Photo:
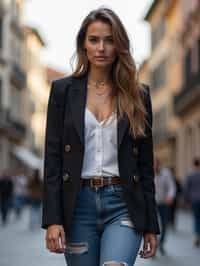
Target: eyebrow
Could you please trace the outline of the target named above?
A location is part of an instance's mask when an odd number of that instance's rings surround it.
[[[87,37],[99,38],[99,36],[95,35],[90,35]],[[113,36],[112,35],[108,35],[103,38],[113,38]]]

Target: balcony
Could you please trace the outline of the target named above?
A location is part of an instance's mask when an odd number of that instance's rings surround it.
[[[1,0],[0,5],[0,16],[3,16],[5,12],[5,5],[4,2],[3,4]]]
[[[11,81],[17,88],[22,89],[26,87],[26,74],[21,68],[19,64],[15,63],[13,63],[12,66],[11,77]]]
[[[10,112],[9,110],[0,110],[0,131],[4,132],[9,138],[16,140],[20,140],[24,138],[26,134],[26,128],[25,124],[21,121],[18,120],[11,117]]]
[[[164,86],[165,86],[166,82],[167,64],[167,60],[165,57],[160,63],[150,74],[150,84],[153,92],[157,90]]]
[[[0,65],[5,65],[6,64],[6,60],[2,57],[1,48],[0,51]]]
[[[159,128],[161,129],[157,129],[153,130],[153,136],[154,144],[157,145],[158,145],[164,142],[164,143],[170,141],[173,136],[171,134],[167,128],[162,128],[164,129]]]
[[[181,115],[185,112],[196,103],[199,104],[200,100],[200,75],[197,73],[196,75],[189,79],[189,81],[183,86],[181,90],[174,98],[174,108],[175,112],[177,115]]]
[[[17,17],[13,17],[11,21],[11,29],[18,35],[21,40],[25,39],[24,38],[24,34],[22,26],[19,25],[19,21]]]
[[[8,110],[2,109],[0,109],[0,131],[7,131],[5,130],[9,127],[8,118]]]
[[[16,140],[21,140],[21,139],[25,138],[26,132],[26,128],[25,124],[21,121],[15,119],[9,116],[8,118],[9,126],[8,131],[10,138],[12,138]]]

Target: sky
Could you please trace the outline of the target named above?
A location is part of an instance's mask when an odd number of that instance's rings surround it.
[[[148,23],[143,20],[143,18],[151,4],[153,0],[111,0],[107,1],[99,0],[58,0],[54,1],[46,0],[26,0],[24,10],[24,23],[37,28],[45,42],[47,46],[43,49],[42,56],[42,60],[48,65],[57,69],[58,70],[66,72],[71,72],[70,59],[75,51],[75,41],[77,33],[84,18],[92,9],[95,9],[101,6],[105,6],[114,10],[120,18],[128,33],[133,51],[133,56],[138,66],[150,54],[150,29]]]

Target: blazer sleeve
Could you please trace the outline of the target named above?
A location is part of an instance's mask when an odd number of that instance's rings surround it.
[[[63,224],[62,209],[62,202],[61,198],[62,194],[61,188],[62,188],[62,177],[61,173],[62,169],[62,155],[61,151],[62,139],[62,109],[60,104],[59,106],[58,87],[55,80],[53,81],[51,87],[48,101],[46,123],[44,155],[44,173],[43,180],[44,178],[43,195],[42,222],[42,228],[45,229],[52,224]]]
[[[146,136],[141,138],[139,144],[139,169],[141,178],[141,182],[145,200],[146,208],[146,232],[159,234],[160,232],[158,221],[156,203],[155,198],[154,169],[154,158],[153,149],[152,126],[153,121],[152,112],[152,108],[150,92],[150,88],[146,84],[146,88],[144,97],[144,101],[147,113],[146,119],[145,134]]]

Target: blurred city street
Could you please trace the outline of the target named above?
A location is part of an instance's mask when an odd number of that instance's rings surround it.
[[[24,210],[21,220],[16,222],[13,214],[10,215],[9,224],[4,227],[0,227],[1,242],[0,257],[0,266],[37,266],[41,265],[56,266],[65,266],[65,261],[63,255],[59,255],[48,252],[45,248],[45,244],[44,239],[45,235],[45,231],[41,229],[32,232],[28,230],[29,209]],[[167,238],[166,249],[167,254],[165,256],[161,256],[158,251],[156,259],[152,259],[146,260],[138,258],[135,266],[148,266],[152,265],[167,266],[196,266],[198,261],[200,258],[200,249],[195,249],[192,244],[193,238],[192,231],[192,222],[190,214],[188,213],[179,212],[177,222],[177,229],[174,233],[171,229]]]
[[[151,228],[152,232],[158,232],[154,214],[153,187],[153,165],[155,173],[155,200],[157,204],[161,227],[160,247],[155,258],[145,260],[138,257],[134,266],[200,266],[200,26],[200,0],[180,0],[106,1],[102,0],[74,1],[52,1],[0,0],[0,241],[0,266],[66,266],[64,255],[52,253],[46,249],[45,230],[41,229],[41,219],[45,224],[55,224],[72,216],[64,211],[72,210],[78,177],[89,176],[119,175],[136,185],[133,200],[134,215],[138,218],[140,228]],[[113,106],[126,115],[115,129],[115,134],[103,123],[106,113]],[[94,124],[81,115],[82,109],[91,105],[96,112],[91,112]],[[111,14],[116,12],[124,26],[117,26],[110,21]],[[83,17],[88,18],[89,14],[95,14],[100,7],[101,15],[85,24]],[[149,87],[148,95],[140,98],[143,87]],[[82,82],[75,82],[87,74],[87,85]],[[92,35],[88,29],[91,23],[97,30]],[[132,126],[134,136],[129,135],[128,124]],[[145,137],[139,134],[144,126]],[[43,220],[40,211],[44,202]],[[78,90],[78,84],[83,85],[84,90]],[[139,220],[144,217],[148,217],[148,224],[143,220]],[[113,178],[112,184],[118,183],[118,179]],[[95,185],[92,179],[87,185]],[[56,84],[62,88],[55,91]],[[73,92],[77,92],[76,97],[71,97]],[[101,177],[99,185],[104,185]],[[134,187],[127,187],[129,192]],[[172,229],[175,220],[176,228]],[[167,224],[171,225],[168,232]],[[107,179],[105,184],[111,184]],[[90,44],[87,48],[86,41]]]

